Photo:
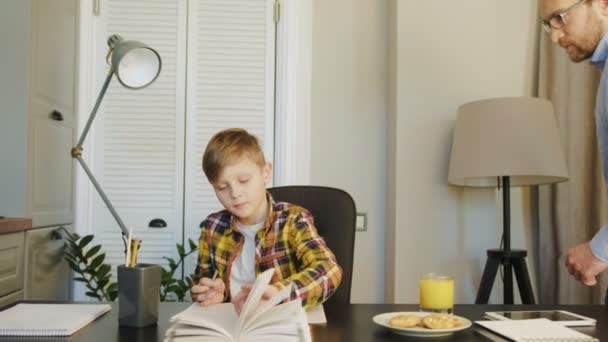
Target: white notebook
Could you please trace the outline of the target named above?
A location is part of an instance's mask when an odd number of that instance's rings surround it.
[[[475,323],[482,326],[511,340],[519,342],[560,342],[579,342],[599,341],[598,339],[561,325],[542,317],[541,319],[514,320],[506,321],[476,321]]]
[[[69,336],[96,319],[112,308],[107,304],[36,304],[22,303],[0,312],[0,336]]]

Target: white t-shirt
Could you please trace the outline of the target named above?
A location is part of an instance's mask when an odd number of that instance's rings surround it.
[[[257,231],[263,227],[264,221],[253,225],[244,225],[237,221],[237,227],[244,237],[244,242],[241,251],[237,256],[232,266],[230,274],[230,292],[232,298],[240,292],[242,284],[253,284],[256,278],[255,267],[255,238]]]

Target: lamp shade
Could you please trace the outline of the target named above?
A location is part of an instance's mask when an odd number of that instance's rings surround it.
[[[546,99],[517,97],[519,98],[495,98],[467,103],[459,107],[456,125],[454,132],[449,169],[448,182],[453,185],[477,187],[497,187],[499,177],[510,176],[511,186],[523,186],[553,183],[567,180],[568,174],[564,155],[560,141],[552,104]]]
[[[150,84],[157,78],[160,73],[161,67],[161,59],[159,55],[155,50],[140,42],[136,41],[124,41],[119,35],[112,35],[108,40],[108,44],[111,49],[111,65],[120,83],[127,88],[136,89],[144,88]]]

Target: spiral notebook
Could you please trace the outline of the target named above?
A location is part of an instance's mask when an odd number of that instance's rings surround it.
[[[0,312],[0,336],[69,336],[107,312],[112,308],[107,304],[36,304],[22,303]]]
[[[513,341],[520,342],[579,342],[599,341],[598,339],[575,330],[561,325],[542,317],[541,319],[514,320],[512,321],[476,321],[475,323]]]

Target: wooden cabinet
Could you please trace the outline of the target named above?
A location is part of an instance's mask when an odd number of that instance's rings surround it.
[[[65,301],[70,300],[71,292],[71,272],[68,265],[64,259],[64,247],[65,241],[59,227],[44,228],[24,230],[0,235],[0,307],[13,303],[19,300],[38,300]]]
[[[64,247],[65,241],[59,227],[46,228],[30,230],[25,232],[25,259],[24,298],[27,300],[69,300],[71,291],[70,270],[68,265],[64,258]]]
[[[24,249],[24,232],[16,232],[14,233],[0,235],[0,307],[7,305],[19,300],[23,299],[24,267],[23,253]]]
[[[0,297],[9,295],[21,290],[23,286],[24,262],[23,263],[24,236],[23,232],[14,233],[1,235],[0,244]]]
[[[11,304],[21,300],[23,299],[23,292],[24,291],[20,290],[0,297],[0,307],[3,307]]]

